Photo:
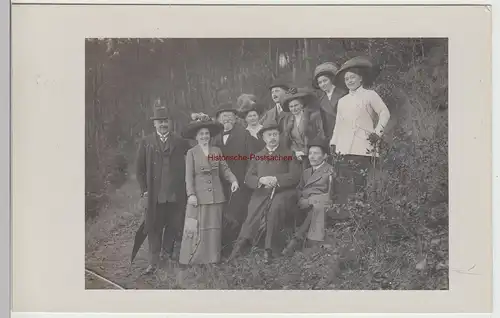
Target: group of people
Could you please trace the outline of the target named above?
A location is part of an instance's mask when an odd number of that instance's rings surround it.
[[[312,87],[321,91],[320,98],[310,88],[297,88],[287,82],[277,80],[269,88],[274,105],[270,108],[266,107],[250,94],[242,94],[235,105],[225,104],[219,107],[213,117],[201,113],[192,115],[192,120],[179,137],[170,132],[171,120],[167,107],[157,108],[152,119],[157,131],[140,142],[137,157],[137,178],[141,191],[141,196],[146,203],[145,222],[149,245],[150,264],[144,273],[154,273],[163,258],[174,258],[174,243],[181,241],[178,263],[186,265],[218,263],[227,249],[230,261],[242,253],[244,247],[258,244],[264,238],[264,260],[269,263],[277,254],[290,255],[302,241],[317,245],[325,238],[325,213],[334,201],[342,200],[336,188],[339,173],[353,180],[341,196],[359,192],[365,186],[364,175],[358,171],[370,168],[372,159],[377,157],[376,144],[383,134],[390,117],[389,110],[378,94],[369,88],[377,74],[369,59],[358,57],[346,61],[340,68],[334,63],[329,62],[318,65],[314,72]],[[294,220],[295,236],[284,246],[276,246],[275,236],[289,219]],[[357,164],[355,169],[350,166],[339,167],[330,158],[333,153]]]

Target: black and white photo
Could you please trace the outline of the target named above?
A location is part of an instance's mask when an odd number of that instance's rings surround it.
[[[448,290],[448,39],[444,38],[330,38],[87,38],[85,44],[85,171],[86,289],[130,289],[401,290]]]

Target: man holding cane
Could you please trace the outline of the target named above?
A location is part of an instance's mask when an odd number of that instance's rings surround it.
[[[255,159],[251,160],[245,179],[245,183],[253,192],[248,207],[248,214],[240,232],[237,242],[229,259],[230,260],[236,256],[247,241],[251,241],[252,245],[257,245],[262,231],[265,231],[265,249],[264,258],[266,262],[270,262],[273,254],[272,247],[272,239],[282,225],[287,211],[293,211],[296,200],[295,188],[299,181],[301,172],[300,164],[293,155],[292,151],[280,145],[280,127],[276,124],[267,124],[258,132],[266,144],[265,148],[256,154],[255,158],[270,158],[268,159]],[[283,158],[276,161],[272,158]]]

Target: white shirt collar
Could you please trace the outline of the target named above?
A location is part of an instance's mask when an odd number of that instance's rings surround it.
[[[258,125],[254,127],[249,126],[248,125],[246,129],[251,133],[249,134],[257,138],[257,133],[261,130],[263,126],[260,124],[258,124]]]
[[[336,87],[333,85],[331,90],[330,92],[326,92],[326,94],[329,100],[330,100]]]
[[[167,132],[167,133],[163,135],[161,134],[157,131],[157,135],[162,139],[167,139],[169,136],[169,132]]]
[[[267,150],[270,152],[275,152],[278,147],[279,146],[273,147],[275,148],[270,148],[266,146]]]
[[[276,107],[278,111],[278,113],[281,113],[283,110],[282,105],[281,107],[280,103],[276,103]]]
[[[314,172],[315,171],[324,165],[325,161],[324,160],[321,164],[316,167],[312,167],[312,171]]]
[[[363,92],[364,91],[365,91],[364,87],[362,85],[355,90],[350,90],[349,93],[351,95],[355,95]]]

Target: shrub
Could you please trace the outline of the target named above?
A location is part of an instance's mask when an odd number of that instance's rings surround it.
[[[380,145],[380,159],[369,176],[365,191],[370,194],[365,202],[357,198],[351,198],[345,207],[352,217],[348,232],[357,253],[353,267],[353,262],[343,262],[340,276],[343,281],[341,288],[352,289],[448,289],[448,125],[447,114],[440,111],[443,102],[431,93],[436,82],[431,76],[421,75],[417,76],[412,68],[399,84],[382,85],[378,89],[382,91],[393,85],[394,101],[399,101],[391,113],[399,113],[398,123]],[[397,86],[404,88],[398,90]]]

